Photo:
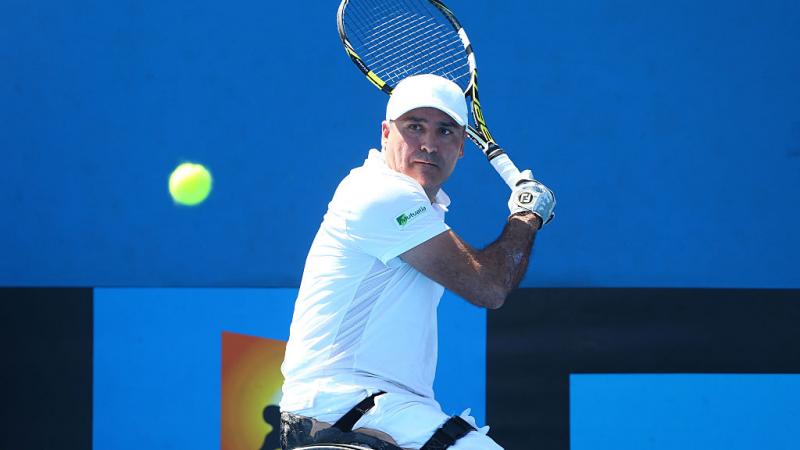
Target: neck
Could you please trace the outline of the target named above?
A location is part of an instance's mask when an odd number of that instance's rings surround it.
[[[435,204],[435,199],[439,189],[438,187],[434,188],[428,188],[422,187],[425,191],[427,196],[433,205],[434,202]]]

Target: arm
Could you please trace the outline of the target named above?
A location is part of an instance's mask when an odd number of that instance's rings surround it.
[[[536,232],[541,226],[541,218],[532,212],[522,212],[511,215],[500,237],[494,242],[482,250],[473,249],[453,232],[448,230],[409,250],[402,254],[401,258],[419,271],[477,306],[493,309],[501,307],[510,291],[517,287],[525,273]]]

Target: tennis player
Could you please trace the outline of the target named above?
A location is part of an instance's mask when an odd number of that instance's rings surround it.
[[[498,309],[524,276],[536,231],[553,216],[555,200],[551,191],[523,171],[509,201],[510,215],[500,237],[484,249],[474,249],[460,239],[443,220],[451,200],[441,188],[463,155],[468,108],[462,91],[455,83],[434,75],[418,75],[401,80],[387,103],[386,120],[381,123],[381,150],[370,150],[367,160],[340,182],[309,251],[295,309],[282,370],[285,378],[282,401],[282,444],[286,449],[313,443],[358,443],[380,450],[414,449],[491,450],[501,449],[467,412],[449,418],[434,399],[433,385],[437,356],[437,306],[445,287],[479,307]]]

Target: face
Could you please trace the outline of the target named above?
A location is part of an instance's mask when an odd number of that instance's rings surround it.
[[[463,156],[463,148],[465,140],[465,129],[454,121],[449,115],[435,108],[417,108],[406,113],[393,121],[383,121],[382,126],[382,145],[386,161],[389,167],[414,179],[423,187],[431,201],[455,168],[457,160]]]

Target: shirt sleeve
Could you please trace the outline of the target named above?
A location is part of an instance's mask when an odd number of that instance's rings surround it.
[[[449,229],[444,220],[444,213],[433,206],[420,185],[408,177],[394,176],[380,179],[378,183],[358,183],[362,187],[356,192],[351,192],[346,223],[348,235],[361,250],[377,258],[384,264],[412,248]]]

